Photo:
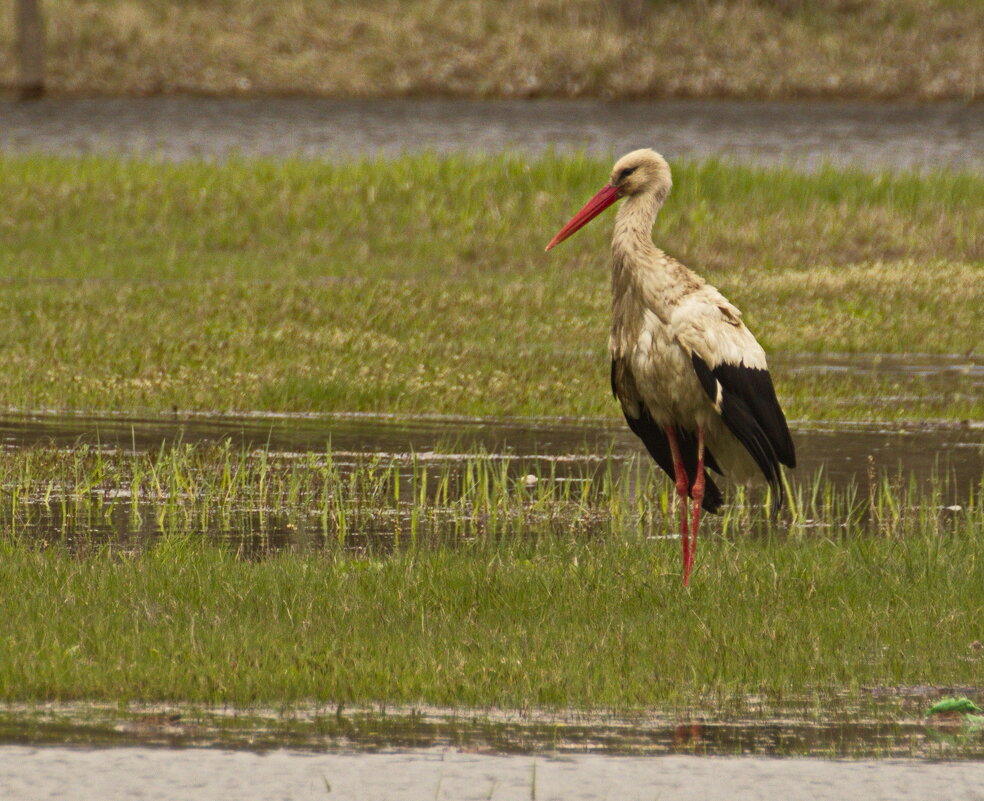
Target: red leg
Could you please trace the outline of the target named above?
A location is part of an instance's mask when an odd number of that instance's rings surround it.
[[[688,583],[692,556],[690,552],[690,542],[688,528],[688,508],[689,482],[681,454],[674,426],[666,426],[665,431],[667,435],[674,464],[675,484],[680,503],[681,529],[683,556],[683,582],[686,587]]]
[[[693,502],[691,520],[690,542],[688,550],[689,558],[689,563],[685,570],[685,577],[689,577],[694,560],[697,535],[705,489],[704,456],[705,445],[704,440],[704,426],[698,426],[698,459],[695,480],[691,490]]]

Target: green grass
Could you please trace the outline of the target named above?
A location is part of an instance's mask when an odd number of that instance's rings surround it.
[[[608,162],[592,158],[424,156],[336,165],[308,161],[169,164],[101,158],[0,158],[0,270],[5,277],[0,335],[0,407],[160,414],[174,410],[363,411],[496,415],[618,415],[607,389],[607,243],[612,221],[605,217],[548,255],[543,244],[607,178]],[[776,360],[780,396],[793,419],[983,419],[984,405],[970,378],[956,378],[949,393],[906,379],[782,372],[782,352],[980,353],[978,314],[984,302],[984,244],[979,231],[984,178],[970,173],[875,174],[829,168],[808,176],[789,169],[674,163],[675,188],[655,228],[656,243],[705,275],[745,311],[747,321]],[[888,395],[907,398],[880,405],[871,400]]]
[[[664,535],[677,529],[667,485],[644,460],[615,475],[609,463],[583,469],[578,481],[557,481],[550,467],[494,462],[478,453],[459,463],[369,459],[347,465],[329,454],[286,457],[262,451],[246,454],[224,446],[178,446],[150,454],[38,448],[8,452],[0,462],[0,584],[9,588],[0,627],[0,701],[54,700],[184,701],[235,705],[333,703],[614,709],[701,707],[739,710],[750,695],[765,695],[769,709],[794,699],[849,693],[871,686],[979,686],[984,678],[984,658],[971,644],[982,639],[984,510],[979,487],[956,510],[945,508],[946,477],[925,489],[904,476],[875,475],[866,486],[837,487],[819,476],[798,483],[780,525],[770,526],[759,497],[739,493],[724,515],[705,518],[692,586],[681,588],[679,542]],[[119,507],[138,531],[141,515],[153,515],[152,532],[133,539],[92,534]],[[263,547],[271,528],[293,532],[293,548]],[[248,517],[268,519],[249,530]],[[521,477],[540,474],[532,488]],[[233,542],[216,544],[231,530]]]
[[[181,701],[236,704],[377,703],[613,709],[739,707],[753,694],[772,704],[877,686],[981,685],[982,552],[983,512],[979,487],[953,511],[946,475],[924,488],[905,476],[875,475],[866,486],[836,487],[822,477],[799,477],[781,525],[770,526],[759,496],[737,492],[725,515],[706,519],[691,588],[681,589],[679,542],[659,538],[674,529],[669,484],[641,459],[619,474],[610,460],[591,463],[571,481],[557,481],[548,463],[505,463],[476,452],[463,461],[366,459],[350,465],[330,452],[288,456],[216,446],[173,446],[149,454],[84,447],[21,449],[0,454],[0,584],[9,590],[0,622],[0,700]],[[338,165],[299,161],[165,164],[104,158],[69,160],[42,157],[0,158],[0,272],[6,277],[0,299],[0,407],[150,414],[231,410],[617,416],[607,388],[607,219],[547,255],[542,246],[607,176],[608,163],[594,158],[416,157]],[[656,242],[703,272],[739,305],[769,351],[979,354],[984,177],[969,174],[877,175],[829,169],[811,175],[710,163],[675,163],[675,189],[656,229]],[[778,358],[778,389],[792,418],[984,418],[983,402],[970,377],[955,379],[949,392],[910,378],[784,372]],[[286,532],[294,550],[269,548],[271,531]]]
[[[100,548],[82,557],[7,539],[1,546],[0,577],[11,592],[0,627],[0,638],[8,644],[0,670],[0,696],[7,701],[57,699],[186,700],[211,703],[377,702],[510,707],[656,708],[740,704],[747,694],[765,694],[773,703],[806,694],[857,693],[862,686],[981,685],[984,662],[969,646],[982,635],[980,508],[943,532],[888,533],[882,537],[835,531],[823,536],[704,539],[692,588],[681,589],[677,547],[631,535],[611,538],[540,538],[402,550],[385,557],[334,550],[319,554],[281,553],[260,561],[237,560],[230,551],[178,538],[135,553]]]

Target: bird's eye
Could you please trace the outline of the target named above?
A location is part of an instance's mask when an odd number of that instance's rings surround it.
[[[623,181],[637,169],[637,167],[629,167],[621,170],[616,178],[620,184]]]

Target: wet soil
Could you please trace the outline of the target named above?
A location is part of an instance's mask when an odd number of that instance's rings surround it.
[[[925,715],[932,702],[943,696],[976,695],[973,688],[916,687],[912,688],[870,688],[856,697],[834,694],[777,703],[757,699],[729,702],[729,709],[706,708],[660,714],[642,711],[623,715],[586,711],[539,711],[513,712],[488,709],[421,707],[305,707],[284,711],[219,707],[76,704],[9,705],[0,709],[0,745],[16,745],[218,747],[264,751],[280,748],[314,752],[449,748],[472,753],[544,755],[598,754],[607,756],[693,754],[705,756],[817,756],[847,758],[879,757],[912,758],[921,757],[984,758],[984,719]]]

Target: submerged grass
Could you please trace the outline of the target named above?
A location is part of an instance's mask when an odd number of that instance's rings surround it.
[[[250,551],[289,546],[382,550],[420,544],[453,544],[481,539],[489,542],[540,536],[621,536],[627,528],[663,539],[675,532],[676,510],[671,484],[647,457],[602,455],[511,457],[480,452],[397,455],[333,454],[331,450],[293,454],[237,449],[227,441],[216,444],[163,445],[156,451],[105,450],[84,444],[65,450],[39,446],[8,452],[0,462],[0,522],[11,536],[35,539],[45,544],[63,542],[85,551],[107,540],[124,547],[146,547],[149,535],[203,535],[229,541]],[[982,486],[957,485],[951,474],[941,470],[919,482],[914,475],[877,469],[872,462],[865,484],[830,482],[820,473],[799,477],[787,487],[787,511],[780,529],[792,537],[831,529],[902,535],[922,531],[942,535],[967,502],[973,516]],[[768,515],[768,494],[736,485],[722,514],[706,518],[703,528],[708,534],[771,536],[776,529]]]
[[[680,588],[678,542],[663,536],[674,524],[648,473],[637,464],[615,475],[606,468],[567,482],[542,469],[537,483],[524,478],[535,466],[501,464],[479,454],[454,467],[416,462],[342,464],[329,454],[280,460],[267,453],[178,447],[153,454],[37,449],[10,454],[1,461],[5,536],[0,541],[0,583],[11,588],[0,624],[0,641],[8,643],[0,668],[0,698],[7,701],[76,698],[247,704],[378,703],[616,709],[740,706],[750,694],[766,695],[766,708],[791,697],[916,684],[979,686],[984,679],[982,600],[984,513],[978,489],[958,510],[943,507],[938,489],[924,490],[902,478],[874,477],[867,487],[836,488],[820,477],[795,487],[787,522],[771,527],[756,503],[739,501],[725,516],[708,519],[691,588]],[[31,510],[72,498],[76,515],[147,496],[161,510],[160,535],[138,546],[82,537],[42,540],[30,531]],[[225,514],[259,509],[276,506],[323,533],[317,547],[256,552],[203,538]],[[355,536],[382,520],[377,539]]]
[[[0,407],[164,412],[182,410],[396,411],[494,415],[616,415],[607,390],[606,342],[608,298],[605,262],[610,223],[603,219],[547,257],[542,245],[607,176],[608,161],[583,157],[423,157],[341,164],[300,161],[166,164],[108,158],[62,159],[38,156],[1,159],[0,267],[6,280],[0,308],[6,323],[0,332]],[[984,244],[979,228],[984,178],[971,173],[871,174],[831,168],[805,175],[790,169],[744,167],[714,162],[674,164],[675,188],[654,232],[657,243],[703,273],[743,309],[752,328],[770,352],[866,352],[978,354]],[[871,376],[787,374],[776,373],[786,409],[793,418],[984,418],[980,393],[958,377],[950,392]],[[873,407],[873,397],[898,399]]]

